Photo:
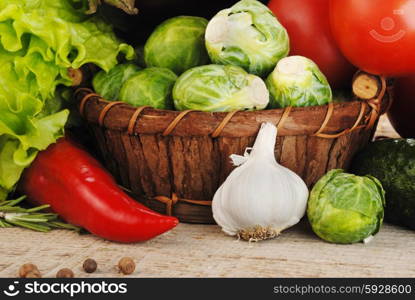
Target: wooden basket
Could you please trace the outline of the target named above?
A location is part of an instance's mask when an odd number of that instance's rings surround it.
[[[121,102],[108,102],[87,88],[78,89],[75,96],[79,104],[80,113],[85,117],[104,160],[104,164],[116,177],[121,185],[129,189],[142,201],[154,210],[177,216],[182,222],[199,223],[214,223],[210,205],[215,192],[233,169],[229,156],[233,154],[243,154],[246,147],[251,147],[262,122],[270,122],[277,124],[279,131],[275,150],[277,161],[299,174],[310,187],[331,168],[346,168],[354,154],[371,139],[379,117],[390,97],[385,79],[370,77],[365,74],[359,74],[354,81],[354,91],[362,94],[365,101],[354,101],[313,107],[277,109],[252,112],[212,113],[193,111],[179,112],[153,109],[148,107],[137,108]]]

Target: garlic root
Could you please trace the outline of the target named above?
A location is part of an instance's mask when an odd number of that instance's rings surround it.
[[[251,242],[256,242],[269,239],[273,239],[279,235],[281,231],[270,227],[255,226],[255,227],[248,229],[240,230],[237,234],[238,239],[240,239]]]

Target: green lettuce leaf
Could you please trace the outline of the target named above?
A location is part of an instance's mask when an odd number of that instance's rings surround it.
[[[17,183],[24,169],[30,165],[38,152],[45,149],[63,135],[69,112],[62,108],[62,100],[56,96],[58,85],[71,86],[72,82],[68,72],[69,68],[77,69],[88,63],[94,63],[107,72],[117,64],[117,57],[121,52],[128,59],[133,59],[135,55],[132,47],[117,40],[110,26],[98,18],[85,15],[87,4],[82,0],[9,0],[0,2],[0,199],[4,199]]]

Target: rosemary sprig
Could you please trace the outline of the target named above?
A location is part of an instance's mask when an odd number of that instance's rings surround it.
[[[23,196],[14,200],[0,201],[0,228],[8,228],[16,226],[42,232],[48,232],[53,229],[66,229],[80,232],[80,228],[60,221],[57,214],[53,213],[43,213],[41,211],[50,207],[49,204],[31,208],[25,208],[18,206],[27,196]]]

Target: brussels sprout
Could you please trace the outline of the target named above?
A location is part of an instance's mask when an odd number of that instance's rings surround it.
[[[119,98],[120,89],[124,82],[130,78],[137,73],[140,69],[139,67],[133,64],[119,64],[110,70],[108,73],[102,70],[95,75],[92,82],[94,90],[104,98],[111,101],[116,100]]]
[[[177,110],[185,110],[189,109],[212,112],[225,112],[237,110],[258,110],[263,109],[268,105],[269,99],[269,93],[263,80],[259,77],[249,74],[242,68],[230,65],[226,66],[220,65],[206,65],[191,69],[182,74],[178,79],[174,87],[173,92],[174,103]]]
[[[300,107],[308,106],[323,105],[332,101],[332,92],[329,84],[326,78],[319,69],[317,65],[310,59],[300,56],[291,56],[280,60],[272,73],[267,78],[266,83],[271,95],[270,104],[270,108],[281,108],[289,106]]]
[[[230,64],[242,67],[250,73],[263,77],[269,74],[280,59],[288,55],[289,49],[289,38],[287,32],[268,8],[258,1],[252,0],[242,0],[230,8],[220,11],[209,23],[207,27],[205,36],[208,53],[212,61],[217,64]]]
[[[177,77],[171,70],[164,68],[147,68],[136,73],[135,75],[125,82],[120,91],[120,100],[135,106],[151,106],[158,109],[173,109],[172,90]]]
[[[168,68],[173,71],[178,75],[191,68],[196,66],[203,65],[209,62],[209,58],[206,51],[204,37],[205,30],[208,22],[206,19],[200,17],[182,16],[178,16],[167,20],[158,26],[146,42],[144,49],[144,59],[147,67],[161,67]]]
[[[342,244],[359,242],[377,233],[383,221],[385,200],[385,193],[380,182],[375,178],[371,176],[360,176],[344,173],[343,170],[337,169],[329,172],[318,181],[311,191],[307,211],[307,215],[313,230],[319,237],[327,241]]]

